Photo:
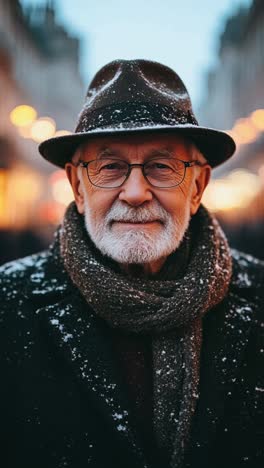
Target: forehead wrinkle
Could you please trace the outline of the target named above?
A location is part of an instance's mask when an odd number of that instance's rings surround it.
[[[109,156],[115,156],[122,157],[123,153],[124,152],[120,149],[103,146],[99,148],[96,155],[96,159],[98,159]]]
[[[104,146],[99,148],[96,155],[96,159],[98,159],[102,158],[106,156],[117,156],[121,158],[122,157],[127,157],[129,151],[130,152],[131,152],[131,148],[127,153],[126,149],[114,148]],[[170,149],[171,148],[153,148],[151,149],[146,151],[145,157],[152,157],[159,156],[172,157],[173,155]],[[138,152],[138,147],[136,151]]]
[[[187,156],[188,161],[191,157],[191,153],[190,148],[189,149],[186,145],[182,146],[182,145],[179,147],[172,146],[161,148],[154,148],[150,150],[147,154],[148,157],[159,157],[159,156],[171,158],[186,159]]]
[[[105,148],[99,150],[97,154],[96,159],[98,159],[102,158],[106,156],[116,156],[120,158],[123,158],[128,159],[128,154],[131,153],[131,148],[127,151],[124,149],[107,148],[103,147]],[[162,157],[172,158],[173,154],[169,148],[153,148],[149,150],[146,150],[145,155],[143,151],[142,153],[143,159],[148,158],[152,158],[161,156]],[[135,154],[136,156],[136,152],[139,157],[140,149],[141,148],[135,148]]]
[[[173,153],[170,148],[154,148],[146,152],[145,156],[150,157],[162,156],[169,157],[173,157]]]
[[[89,158],[89,155],[91,159],[99,159],[103,157],[108,156],[120,155],[122,153],[117,149],[113,149],[115,148],[108,147],[105,145],[101,146],[97,149],[92,148],[90,145],[86,145],[83,150],[83,155],[84,157],[88,156]]]
[[[98,159],[109,156],[110,157],[127,158],[131,153],[138,157],[140,153],[145,158],[162,156],[171,158],[176,156],[184,156],[186,151],[189,157],[190,150],[189,145],[185,142],[181,142],[180,148],[176,148],[177,145],[165,144],[160,144],[160,147],[154,147],[150,144],[148,142],[144,143],[139,143],[129,144],[124,147],[115,147],[120,142],[106,143],[99,146],[94,152],[94,159]],[[89,154],[89,148],[84,148],[84,153]],[[143,147],[147,146],[147,148]]]

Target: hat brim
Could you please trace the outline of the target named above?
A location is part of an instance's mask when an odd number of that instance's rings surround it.
[[[111,136],[153,133],[172,133],[181,135],[187,138],[191,139],[205,157],[212,168],[216,167],[229,159],[235,151],[236,147],[235,143],[231,136],[224,132],[219,130],[189,124],[175,126],[167,125],[146,126],[129,128],[98,128],[85,132],[56,137],[46,140],[39,145],[39,152],[46,160],[59,167],[64,168],[66,163],[70,161],[79,145],[94,138]]]

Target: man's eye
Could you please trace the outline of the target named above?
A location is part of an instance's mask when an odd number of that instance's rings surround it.
[[[171,171],[172,169],[171,167],[166,164],[159,162],[152,162],[154,163],[150,163],[147,167],[148,170],[167,170]]]
[[[119,163],[108,163],[110,164],[106,164],[100,167],[100,171],[105,170],[105,171],[110,170],[108,171],[115,170],[123,170],[124,166]]]
[[[156,163],[156,167],[159,169],[170,169],[170,167],[169,166],[162,163]]]

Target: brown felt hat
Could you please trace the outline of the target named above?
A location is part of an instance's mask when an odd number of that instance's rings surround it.
[[[39,151],[44,158],[57,166],[62,167],[71,159],[78,146],[84,142],[94,137],[140,134],[147,133],[177,133],[193,141],[212,167],[218,166],[232,156],[235,150],[235,142],[227,133],[214,129],[199,126],[192,109],[192,105],[186,87],[178,75],[171,68],[156,62],[138,59],[140,60],[116,60],[106,65],[97,72],[88,89],[84,106],[79,116],[74,134],[48,139],[40,144]]]

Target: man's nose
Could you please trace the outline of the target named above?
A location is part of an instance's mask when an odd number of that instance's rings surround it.
[[[128,178],[121,188],[119,195],[119,199],[126,202],[131,205],[135,206],[139,206],[145,202],[153,199],[153,197],[150,185],[145,178],[142,172],[142,167],[132,167],[130,174]]]

